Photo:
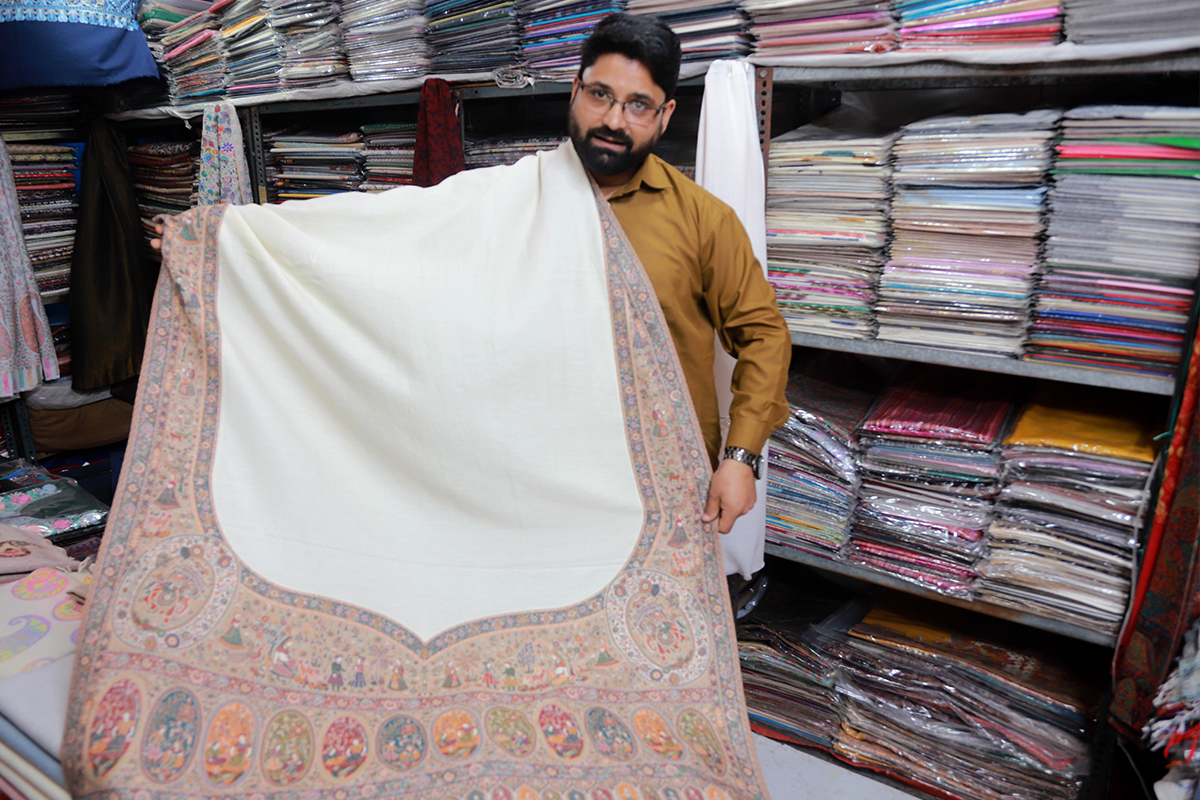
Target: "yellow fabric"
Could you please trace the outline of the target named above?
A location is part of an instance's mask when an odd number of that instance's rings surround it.
[[[713,371],[714,327],[725,349],[738,360],[733,376],[730,430],[725,444],[760,453],[769,435],[786,421],[788,408],[784,393],[791,345],[789,332],[743,228],[733,210],[653,154],[625,186],[610,198],[611,206],[650,278],[674,339],[709,453],[715,466],[721,443],[720,416]]]
[[[1023,409],[1005,445],[1056,447],[1095,455],[1122,458],[1143,462],[1152,462],[1156,452],[1154,437],[1161,432],[1165,417],[1161,398],[1132,396],[1105,389],[1042,385]]]

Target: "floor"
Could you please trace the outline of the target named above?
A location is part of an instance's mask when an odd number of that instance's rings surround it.
[[[914,797],[928,798],[928,796],[899,788],[871,777],[866,773],[820,757],[813,752],[787,745],[755,734],[755,742],[762,771],[772,800],[910,800]]]

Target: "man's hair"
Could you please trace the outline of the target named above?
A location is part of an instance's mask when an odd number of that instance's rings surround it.
[[[681,59],[681,49],[678,37],[666,23],[656,17],[633,15],[625,13],[613,13],[602,19],[582,45],[579,76],[601,56],[612,53],[618,53],[641,63],[648,69],[654,82],[665,92],[666,100],[673,99],[677,84]]]

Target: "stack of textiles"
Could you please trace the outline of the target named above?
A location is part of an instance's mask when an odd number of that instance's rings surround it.
[[[430,70],[431,60],[430,46],[426,41],[427,19],[423,14],[426,5],[420,0],[346,0],[341,8],[341,22],[350,73],[354,81],[389,80],[420,77]]]
[[[900,578],[950,596],[969,599],[1000,482],[1001,461],[998,444],[1013,407],[1009,380],[992,374],[930,366],[912,367],[896,375],[858,428],[859,448],[857,463],[861,485],[846,554],[846,561]]]
[[[487,139],[468,139],[464,144],[465,162],[467,169],[514,163],[525,156],[534,154],[540,151],[556,149],[564,140],[562,136],[538,134],[512,135]]]
[[[825,649],[839,669],[837,688],[842,700],[842,724],[834,747],[837,755],[905,781],[935,796],[965,800],[1068,800],[1078,797],[1090,768],[1090,744],[1108,677],[1105,670],[1112,652],[1080,641],[1064,646],[1062,637],[915,597],[887,593],[861,622],[831,640]]]
[[[1036,293],[1026,359],[1171,377],[1177,372],[1200,256],[1200,108],[1093,106],[1066,111],[1050,193],[1044,275]]]
[[[71,94],[47,92],[43,94],[21,95],[9,95],[0,99],[0,130],[6,143],[34,140],[61,139],[76,134],[79,109]]]
[[[231,97],[246,96],[279,91],[281,85],[280,72],[282,65],[281,37],[268,22],[268,14],[262,0],[235,0],[220,17],[220,31],[226,56],[226,94]]]
[[[857,445],[855,431],[880,393],[867,376],[869,372],[851,355],[822,350],[808,357],[797,351],[790,367],[786,393],[790,408],[789,419],[770,439],[766,511],[766,539],[773,544],[835,559],[848,536],[858,482],[855,456]]]
[[[517,7],[522,30],[522,50],[529,74],[536,78],[547,80],[570,80],[578,72],[580,45],[597,23],[606,15],[623,10],[624,4],[619,0],[518,0]]]
[[[887,259],[890,153],[895,136],[858,122],[852,109],[844,106],[814,122],[771,140],[767,178],[767,239],[768,277],[790,331],[869,340],[874,335],[874,304],[879,273]]]
[[[892,218],[894,235],[890,260],[880,278],[877,307],[878,339],[1015,357],[1021,354],[1028,326],[1031,296],[1039,269],[1045,175],[1049,166],[1060,111],[1046,110],[1025,113],[936,118],[908,124],[894,146]]]
[[[268,23],[280,37],[282,61],[279,74],[282,88],[286,90],[302,89],[331,84],[345,79],[349,72],[342,36],[342,28],[338,20],[339,8],[332,0],[266,0]]]
[[[200,145],[194,141],[164,141],[135,144],[127,148],[126,157],[131,169],[147,251],[152,259],[161,261],[161,251],[149,247],[149,241],[160,235],[154,231],[154,217],[161,215],[173,216],[187,210],[197,204],[197,182],[200,160]]]
[[[749,19],[738,2],[696,2],[692,0],[628,0],[627,11],[634,14],[650,14],[658,17],[670,26],[680,39],[683,63],[743,57],[753,51],[753,38],[748,31]]]
[[[416,123],[375,123],[361,126],[364,159],[363,180],[359,188],[364,191],[379,191],[412,183],[416,138]]]
[[[341,134],[315,131],[290,129],[264,135],[264,146],[268,148],[266,170],[269,200],[274,202],[292,199],[304,199],[360,189],[363,177],[364,147],[361,134],[356,131]]]
[[[181,104],[213,100],[225,93],[225,54],[224,40],[220,33],[221,12],[231,4],[234,0],[217,0],[206,9],[170,26],[163,32],[160,40],[163,50],[163,62],[169,97],[172,103]]]
[[[142,0],[137,7],[137,21],[146,38],[149,49],[161,72],[166,75],[167,71],[162,40],[163,34],[172,26],[194,15],[210,8],[212,0]]]
[[[1109,635],[1117,632],[1126,608],[1139,531],[1155,456],[1154,436],[1159,433],[1167,412],[1163,398],[1090,388],[1085,391],[1059,384],[1044,384],[1022,409],[1012,432],[1003,444],[1003,488],[988,535],[987,552],[979,567],[981,577],[974,590],[977,599],[1068,622]]]
[[[1195,33],[1196,5],[1195,0],[1156,0],[1152,4],[1141,0],[1067,0],[1064,9],[1064,26],[1067,39],[1080,44],[1130,42],[1183,36]],[[1181,25],[1181,21],[1191,21],[1191,25]]]
[[[757,38],[755,54],[761,57],[781,57],[814,54],[867,52],[880,54],[896,48],[895,25],[889,3],[876,0],[742,0],[742,6],[751,18],[750,33]]]
[[[771,560],[766,569],[767,589],[757,606],[737,623],[736,632],[743,685],[752,729],[759,734],[787,742],[830,750],[839,728],[839,712],[834,669],[820,649],[820,627],[846,628],[846,617],[859,618],[863,613],[850,591],[793,562]]]
[[[39,534],[52,544],[65,547],[72,543],[95,535],[98,527],[107,520],[109,508],[80,487],[77,481],[67,477],[58,476],[44,468],[22,459],[0,461],[0,524]]]
[[[425,4],[425,13],[428,20],[428,41],[432,54],[431,71],[438,73],[462,73],[483,72],[512,67],[521,61],[521,36],[516,7],[512,0],[497,3],[492,0],[431,0]]]
[[[32,266],[39,293],[44,300],[67,294],[69,290],[71,262],[74,246],[78,204],[75,177],[78,167],[78,154],[74,147],[58,144],[7,144],[16,186],[23,238]]]
[[[899,47],[908,50],[952,50],[982,48],[1048,46],[1060,42],[1062,31],[1061,0],[995,0],[991,2],[976,0],[896,0],[895,9],[900,18]]]

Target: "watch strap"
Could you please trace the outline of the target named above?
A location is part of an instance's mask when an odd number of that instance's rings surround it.
[[[751,467],[756,479],[761,479],[763,475],[763,460],[761,456],[755,454],[745,448],[729,446],[724,448],[723,454],[724,458],[734,460],[746,464]]]

